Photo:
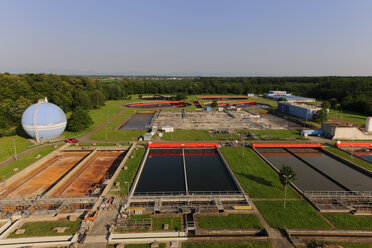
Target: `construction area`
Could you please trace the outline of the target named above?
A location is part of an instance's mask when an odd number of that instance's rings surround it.
[[[178,128],[176,129],[202,129],[206,130],[219,129],[248,129],[255,130],[278,129],[288,129],[290,125],[281,125],[281,122],[276,122],[277,118],[267,118],[263,115],[261,115],[251,112],[243,110],[231,111],[223,110],[225,111],[187,111],[184,115],[180,112],[176,111],[163,111],[153,119],[153,124],[159,127],[166,126],[173,126]]]

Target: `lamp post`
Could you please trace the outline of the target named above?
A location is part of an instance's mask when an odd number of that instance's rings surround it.
[[[245,145],[245,141],[243,137],[243,152],[242,156],[244,159],[244,155]]]
[[[285,181],[285,185],[284,200],[284,210],[286,207],[286,196],[287,188],[288,178],[290,178],[293,176],[291,175],[290,175],[286,176],[288,175],[283,175],[283,176],[286,180]]]
[[[123,182],[126,184],[127,184],[127,196],[128,198],[129,190],[129,183],[126,181]]]
[[[15,160],[17,160],[17,153],[16,149],[15,138],[13,138],[13,143],[15,156]]]

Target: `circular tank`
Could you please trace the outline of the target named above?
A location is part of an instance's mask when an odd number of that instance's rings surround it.
[[[27,134],[38,141],[45,139],[52,139],[60,136],[65,129],[66,125],[66,116],[62,109],[56,105],[48,102],[46,98],[38,101],[38,103],[32,105],[26,109],[22,116],[22,124],[23,128]]]

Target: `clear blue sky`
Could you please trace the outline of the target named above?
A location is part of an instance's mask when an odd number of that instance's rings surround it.
[[[313,0],[309,1],[295,0],[228,0],[224,1],[212,0],[150,0],[146,1],[136,0],[131,1],[65,0],[61,1],[53,0],[2,0],[0,7],[0,72],[10,72],[15,73],[36,72],[75,74],[151,74],[248,76],[253,75],[372,75],[372,0]]]

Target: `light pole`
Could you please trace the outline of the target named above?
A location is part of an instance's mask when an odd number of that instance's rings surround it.
[[[244,137],[243,140],[243,152],[242,156],[244,159],[244,155],[245,145]]]
[[[13,138],[13,143],[15,156],[15,160],[17,160],[17,153],[16,149],[15,138]]]
[[[289,176],[285,175],[284,175],[282,176],[286,179],[285,182],[285,190],[284,194],[285,192],[284,197],[284,210],[286,206],[286,196],[287,188],[288,178],[290,178],[293,176],[291,175],[287,175]]]
[[[129,190],[129,183],[126,181],[123,182],[126,184],[127,184],[127,196],[128,198]]]

